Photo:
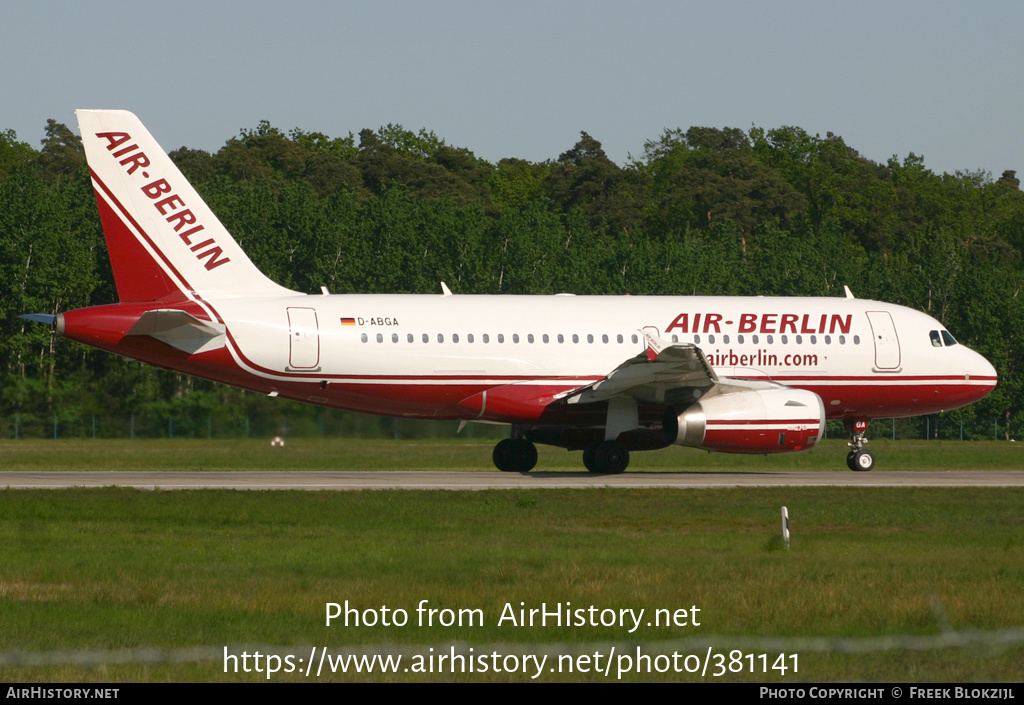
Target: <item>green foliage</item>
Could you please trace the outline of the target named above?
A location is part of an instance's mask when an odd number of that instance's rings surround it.
[[[504,159],[499,161],[490,179],[489,187],[492,200],[501,208],[521,208],[544,195],[544,182],[550,172],[549,166],[544,164],[535,164],[519,159]]]
[[[577,207],[591,225],[600,227],[612,234],[627,237],[639,226],[649,199],[650,178],[641,170],[619,168],[607,157],[599,142],[585,132],[581,132],[581,138],[572,149],[562,154],[552,166],[547,179],[547,185],[551,198],[567,212]]]
[[[79,136],[75,134],[65,125],[49,119],[45,130],[46,136],[42,142],[43,147],[38,160],[39,164],[52,179],[71,177],[85,162],[84,150]]]
[[[308,292],[437,292],[442,280],[459,293],[722,295],[841,295],[845,283],[859,296],[898,302],[936,315],[963,341],[994,361],[1001,378],[996,393],[963,413],[983,427],[997,417],[1000,432],[1011,436],[1024,412],[1024,196],[1016,172],[935,174],[918,154],[874,164],[831,132],[822,138],[796,127],[671,129],[647,143],[640,158],[622,166],[610,161],[598,140],[586,133],[556,159],[538,163],[508,157],[492,165],[424,128],[416,132],[394,124],[341,137],[295,129],[285,132],[264,121],[228,140],[215,154],[182,147],[171,156],[259,267],[280,284]],[[9,131],[0,132],[0,370],[0,412],[42,430],[54,415],[76,424],[104,412],[146,418],[241,418],[230,409],[250,408],[255,423],[273,426],[276,413],[236,391],[129,363],[53,337],[45,328],[16,318],[24,312],[52,313],[117,300],[79,138],[65,126],[50,119],[38,152]]]
[[[9,174],[18,168],[31,168],[37,157],[36,152],[26,143],[17,141],[16,133],[12,130],[0,131],[0,183],[6,180]]]
[[[407,130],[401,125],[390,124],[380,128],[377,133],[380,140],[386,145],[390,146],[403,156],[413,158],[425,159],[434,156],[445,144],[444,140],[439,138],[434,132],[422,129],[417,133]]]
[[[648,142],[645,148],[646,170],[653,177],[655,193],[665,221],[661,228],[672,230],[684,225],[707,228],[722,220],[730,220],[745,234],[752,233],[758,224],[772,218],[787,223],[804,209],[803,199],[785,180],[779,172],[755,160],[750,141],[742,131],[732,128],[723,130],[693,127],[684,134],[679,131],[667,131],[658,142]]]

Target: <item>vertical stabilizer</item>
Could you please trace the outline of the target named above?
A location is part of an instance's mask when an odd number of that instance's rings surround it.
[[[272,296],[293,293],[271,281],[259,271],[135,115],[119,110],[76,110],[76,114],[90,169],[119,298],[122,302],[154,300],[195,293],[207,296]]]

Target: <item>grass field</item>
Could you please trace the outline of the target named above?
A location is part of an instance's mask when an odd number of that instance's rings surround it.
[[[80,490],[0,491],[0,659],[50,658],[56,651],[83,650],[102,656],[153,647],[178,660],[189,647],[276,652],[322,646],[412,657],[447,652],[452,641],[482,653],[547,654],[552,658],[644,650],[703,654],[710,639],[716,654],[738,649],[747,654],[799,654],[797,673],[739,671],[704,681],[1021,681],[1024,669],[1024,490],[799,488],[734,490],[611,490],[291,492]],[[488,469],[489,446],[470,443],[295,441],[281,452],[257,442],[145,441],[0,442],[0,461],[5,469]],[[221,657],[173,663],[5,665],[0,672],[7,681],[264,680],[266,675],[225,673]],[[1015,444],[873,443],[886,469],[1022,468]],[[674,450],[637,456],[636,468],[730,471],[829,469],[843,462],[842,444],[779,458],[745,458]],[[498,624],[506,605],[532,607],[569,602],[576,608],[646,610],[640,627]],[[405,609],[410,617],[406,626],[325,626],[325,604],[348,602],[360,610]],[[527,674],[336,674],[319,680],[531,680]],[[416,608],[422,599],[436,609],[479,610],[483,624],[417,626]],[[700,626],[647,626],[654,609],[687,609],[698,606]],[[576,469],[579,455],[547,450],[540,461],[551,469]],[[612,674],[543,672],[538,680],[615,681]],[[699,673],[626,674],[623,680],[702,680]],[[779,538],[779,509],[789,507],[794,540],[787,550]],[[976,639],[982,646],[934,648],[943,637]],[[279,672],[272,680],[316,680]]]

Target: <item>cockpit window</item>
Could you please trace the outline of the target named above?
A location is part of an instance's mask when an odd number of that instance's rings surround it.
[[[946,330],[941,331],[942,338],[946,346],[953,346],[957,344],[957,342],[953,336]]]
[[[935,330],[931,330],[929,334],[932,346],[937,347],[942,347],[941,337],[939,331]]]

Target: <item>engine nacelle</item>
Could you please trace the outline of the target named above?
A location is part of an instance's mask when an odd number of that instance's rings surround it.
[[[669,443],[724,452],[758,454],[793,452],[813,447],[822,437],[825,427],[825,409],[821,398],[815,393],[772,384],[747,383],[750,387],[703,398],[680,413],[671,408],[666,410],[663,428]]]

